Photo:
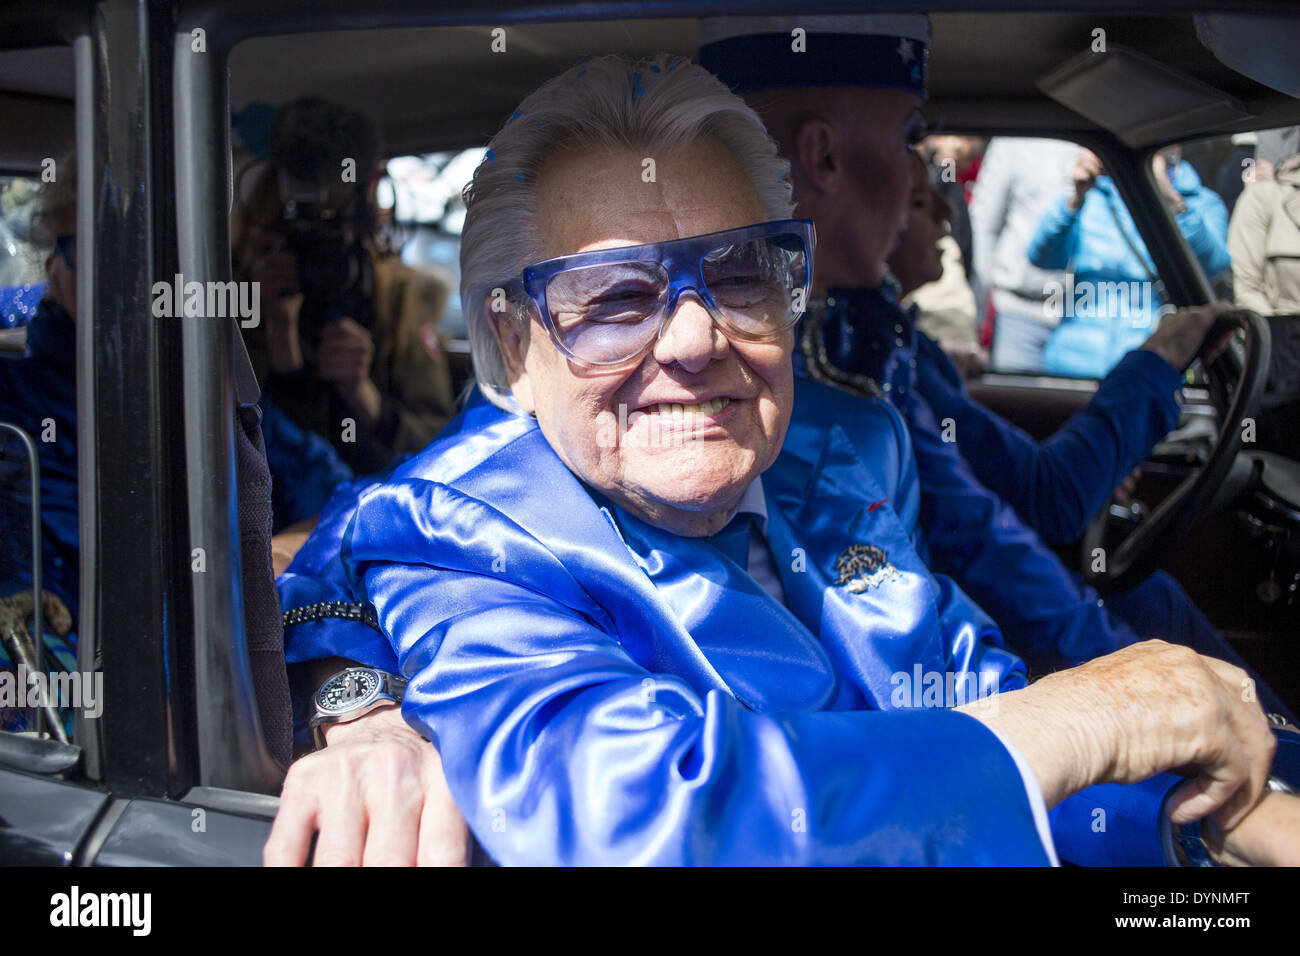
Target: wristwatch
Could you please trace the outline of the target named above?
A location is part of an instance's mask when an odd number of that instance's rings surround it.
[[[316,748],[321,750],[326,744],[322,729],[324,725],[352,721],[382,706],[401,702],[407,682],[405,678],[373,668],[357,666],[346,668],[327,679],[316,692],[313,699],[314,709],[309,725]]]

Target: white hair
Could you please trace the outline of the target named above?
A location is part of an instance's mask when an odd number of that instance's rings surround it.
[[[503,358],[486,316],[489,298],[541,257],[540,227],[535,215],[535,186],[545,161],[560,150],[575,148],[629,148],[660,155],[688,145],[704,135],[714,138],[728,150],[751,181],[769,220],[787,219],[793,215],[789,169],[756,112],[714,76],[687,59],[663,53],[645,60],[610,54],[583,62],[545,83],[526,98],[489,143],[487,153],[464,192],[467,212],[461,239],[461,288],[477,383],[488,399],[500,407],[509,408],[509,387]],[[525,303],[515,303],[517,314],[528,314]]]

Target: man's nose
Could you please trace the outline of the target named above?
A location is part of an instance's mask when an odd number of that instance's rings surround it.
[[[712,361],[721,357],[728,348],[727,339],[704,306],[694,295],[684,295],[678,299],[675,310],[655,345],[653,353],[656,360],[665,365],[678,364],[691,373],[700,372]]]

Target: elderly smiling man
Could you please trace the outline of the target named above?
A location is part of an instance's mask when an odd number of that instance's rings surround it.
[[[576,67],[530,95],[495,139],[469,190],[461,269],[480,388],[484,394],[442,437],[363,496],[352,517],[327,514],[323,532],[347,520],[340,561],[352,591],[374,610],[377,633],[318,620],[295,637],[291,660],[331,653],[383,667],[395,652],[408,682],[402,713],[440,752],[450,796],[489,855],[503,863],[1050,863],[1056,856],[1044,808],[1067,830],[1097,806],[1120,808],[1092,851],[1094,860],[1163,861],[1162,812],[1178,828],[1214,813],[1214,853],[1255,863],[1300,859],[1276,822],[1296,819],[1296,798],[1264,791],[1275,744],[1259,705],[1242,701],[1240,669],[1158,642],[1144,643],[1027,686],[1024,668],[987,617],[948,580],[930,573],[913,548],[919,493],[906,429],[887,403],[854,398],[792,375],[793,332],[812,284],[813,228],[791,216],[787,169],[756,115],[703,69],[667,56],[637,63],[609,56]],[[266,859],[293,862],[319,825],[318,862],[401,862],[449,823],[435,756],[429,747],[404,778],[390,769],[355,776],[311,802],[297,798],[312,769],[291,776]],[[372,713],[359,743],[330,714],[329,692],[317,717],[332,747],[300,764],[321,767],[337,739],[360,757],[393,729]],[[288,578],[286,599],[311,593],[323,554],[307,546],[300,589]],[[355,820],[357,788],[382,791]],[[410,793],[423,794],[424,823],[412,824]],[[1204,853],[1204,843],[1188,838],[1170,852]],[[1190,767],[1188,783],[1161,772]]]

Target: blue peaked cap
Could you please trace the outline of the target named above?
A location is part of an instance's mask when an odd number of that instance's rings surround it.
[[[904,90],[926,99],[931,26],[927,15],[870,15],[703,18],[700,23],[699,63],[738,93],[777,88],[847,86]]]

